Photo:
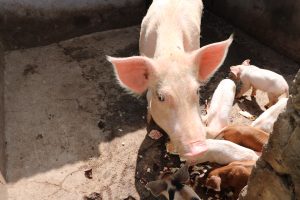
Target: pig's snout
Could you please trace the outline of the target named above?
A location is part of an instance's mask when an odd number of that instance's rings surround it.
[[[194,160],[198,157],[204,154],[208,149],[207,145],[205,141],[198,141],[186,145],[185,152],[183,155],[183,157],[189,161],[193,161]]]

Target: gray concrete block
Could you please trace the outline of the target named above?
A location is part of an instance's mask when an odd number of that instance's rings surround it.
[[[4,75],[4,54],[3,47],[1,41],[1,37],[0,39],[0,184],[5,182],[4,178],[5,176],[5,143],[4,124]]]
[[[217,0],[204,0],[205,7],[211,10],[216,14],[228,20],[235,25],[256,38],[261,42],[275,49],[281,53],[293,59],[299,63],[300,61],[300,20],[300,1],[294,0],[279,1],[265,0],[256,1],[250,0],[225,0],[221,1]]]
[[[4,122],[4,53],[2,43],[0,37],[0,199],[6,200],[7,198],[6,180],[5,179],[6,171],[5,166],[6,168],[6,163],[5,146],[6,148],[5,141]]]
[[[49,44],[74,37],[93,32],[119,28],[139,24],[146,11],[146,2],[142,0],[69,0],[43,0],[39,1],[35,0],[0,0],[0,34],[3,34],[5,48],[10,49],[14,49],[31,47]]]

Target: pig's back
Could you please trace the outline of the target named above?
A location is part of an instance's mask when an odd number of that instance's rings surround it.
[[[174,43],[180,40],[183,42],[184,50],[188,52],[199,48],[200,44],[200,27],[202,12],[203,7],[202,0],[154,0],[149,8],[147,13],[142,22],[141,28],[140,39],[140,54],[149,57],[154,57],[157,45],[166,45],[166,49],[168,46],[173,47],[172,44],[168,44],[169,38],[175,38],[176,41]]]
[[[242,82],[244,78],[245,79],[250,82],[251,85],[260,90],[270,93],[277,94],[281,94],[285,92],[288,87],[287,83],[284,78],[280,75],[272,71],[264,69],[261,69],[257,67],[253,66],[249,66],[249,67],[243,71],[241,76]]]

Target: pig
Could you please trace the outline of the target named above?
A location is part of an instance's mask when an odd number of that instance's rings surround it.
[[[249,176],[250,176],[252,169],[256,162],[257,161],[250,160],[248,161],[236,161],[231,163],[226,166],[221,167],[213,170],[208,174],[208,177],[205,183],[206,187],[214,189],[216,191],[221,191],[221,188],[233,188],[234,192],[234,199],[237,199],[240,192],[247,184]]]
[[[260,115],[256,120],[252,122],[251,126],[258,128],[266,132],[271,133],[272,133],[274,124],[276,121],[280,113],[282,113],[286,108],[288,98],[280,98],[278,102],[269,108]]]
[[[188,162],[191,164],[208,162],[212,162],[217,163],[223,165],[230,163],[234,161],[254,160],[258,160],[258,155],[252,150],[241,146],[230,141],[225,140],[213,139],[207,139],[206,142],[208,147],[208,151],[207,151],[202,155],[198,156],[195,160]]]
[[[258,152],[261,152],[264,145],[268,142],[269,134],[259,129],[246,125],[230,125],[225,128],[221,131],[217,137],[218,139],[222,138],[224,139],[240,145],[251,149]]]
[[[253,65],[250,65],[250,61],[251,60],[247,59],[240,65],[230,67],[230,72],[234,75],[233,78],[237,80],[241,80],[242,86],[240,92],[235,97],[239,98],[252,87],[252,91],[251,96],[255,96],[257,89],[267,93],[269,101],[265,106],[267,108],[273,105],[277,102],[279,97],[283,96],[284,97],[289,97],[289,87],[285,79],[280,75],[272,71],[264,69],[259,68]]]
[[[214,92],[210,105],[207,111],[207,115],[204,118],[205,122],[207,126],[207,138],[211,138],[210,139],[214,138],[218,135],[221,130],[229,124],[229,116],[231,111],[235,96],[236,86],[234,82],[229,79],[225,79],[220,82],[218,86]]]
[[[189,181],[189,178],[188,165],[185,165],[179,169],[176,173],[170,176],[164,177],[160,180],[152,181],[146,184],[146,188],[151,191],[151,193],[155,196],[163,195],[169,200],[200,200],[200,198],[195,192],[192,188],[187,185],[184,184]]]
[[[233,39],[232,35],[228,40],[207,45],[200,48],[200,23],[202,14],[203,4],[201,0],[154,0],[142,22],[139,42],[140,56],[134,56],[125,58],[107,57],[108,61],[112,63],[119,84],[133,94],[141,95],[147,91],[148,111],[155,123],[166,132],[182,158],[191,159],[207,151],[205,126],[202,122],[200,114],[199,95],[199,88],[200,84],[208,80],[223,63]]]

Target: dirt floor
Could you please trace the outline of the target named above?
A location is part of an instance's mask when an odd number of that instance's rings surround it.
[[[146,117],[146,108],[147,104],[145,98],[136,98],[129,95],[116,83],[112,68],[105,59],[105,55],[120,56],[138,55],[138,47],[139,27],[130,27],[124,29],[102,32],[84,36],[42,47],[6,52],[5,59],[6,64],[5,73],[5,130],[6,136],[8,199],[13,200],[46,200],[113,199],[145,199],[149,200],[154,198],[144,187],[145,183],[156,179],[165,166],[171,168],[180,166],[180,161],[177,156],[168,155],[165,151],[166,135],[158,140],[153,140],[147,136],[147,130],[158,129],[152,122],[147,128]],[[205,100],[210,98],[219,81],[228,76],[229,66],[239,64],[244,60],[250,58],[252,63],[260,67],[270,69],[283,75],[290,84],[299,67],[296,63],[280,55],[206,11],[203,16],[201,45],[226,39],[231,33],[235,33],[234,40],[224,65],[207,84],[202,87],[200,103],[203,107]],[[241,102],[235,102],[232,112],[231,122],[235,124],[249,124],[251,121],[237,114],[242,108],[257,116],[264,111],[263,105],[267,102],[265,94],[258,92],[257,98],[252,100],[248,97]],[[200,196],[206,199],[231,199],[230,192],[215,193],[205,188],[200,185],[197,190]]]

